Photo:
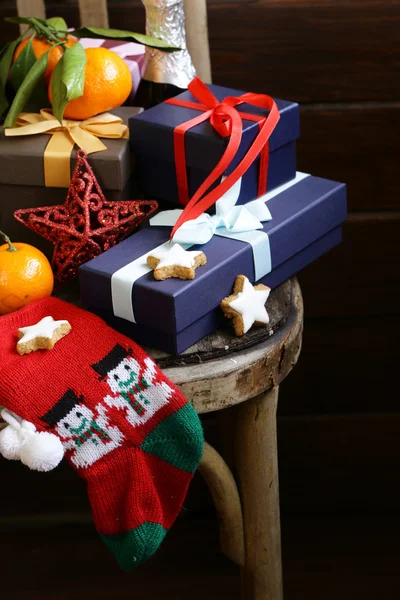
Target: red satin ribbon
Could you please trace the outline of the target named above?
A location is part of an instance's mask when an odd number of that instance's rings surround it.
[[[188,87],[192,94],[199,102],[188,101],[176,98],[168,99],[166,103],[202,111],[205,111],[196,117],[176,127],[174,131],[174,151],[179,199],[181,204],[186,205],[171,233],[171,239],[179,227],[185,222],[196,218],[208,209],[225,193],[230,189],[247,170],[260,154],[260,167],[258,185],[258,197],[266,192],[269,152],[269,146],[268,141],[280,117],[276,103],[270,96],[262,94],[247,93],[237,97],[226,97],[221,103],[199,78],[195,77],[190,83]],[[229,141],[222,157],[218,163],[190,200],[189,199],[184,138],[186,131],[209,119],[211,124],[222,137],[229,137]],[[232,172],[210,192],[206,192],[214,182],[223,175],[238,151],[241,142],[243,126],[242,119],[258,122],[259,128],[259,133],[244,157]],[[237,111],[235,106],[246,103],[269,110],[267,117]]]

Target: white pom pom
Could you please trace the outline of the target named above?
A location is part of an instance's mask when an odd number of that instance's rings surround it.
[[[53,434],[46,432],[38,432],[34,433],[29,432],[26,436],[25,440],[21,448],[20,458],[21,462],[33,470],[44,472],[49,471],[58,466],[62,459],[64,454],[64,450],[61,442],[59,438]]]
[[[11,460],[20,460],[21,444],[21,438],[19,434],[19,431],[8,425],[0,432],[0,452],[2,456],[6,459]]]

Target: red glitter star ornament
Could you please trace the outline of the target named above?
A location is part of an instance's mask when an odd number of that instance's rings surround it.
[[[79,266],[115,245],[130,235],[137,226],[158,208],[157,201],[107,201],[89,164],[86,159],[86,152],[80,149],[77,153],[77,160],[65,203],[61,205],[18,210],[13,213],[17,220],[55,245],[52,260],[52,265],[56,280],[63,283],[78,276]]]

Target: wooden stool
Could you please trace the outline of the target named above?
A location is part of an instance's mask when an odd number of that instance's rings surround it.
[[[270,317],[270,328],[253,328],[243,340],[219,330],[177,357],[150,350],[155,360],[173,382],[178,385],[199,414],[220,410],[218,417],[221,428],[224,458],[206,442],[200,470],[211,492],[219,516],[221,550],[241,568],[242,600],[282,600],[282,586],[276,422],[276,414],[279,386],[297,362],[301,346],[303,318],[303,306],[300,288],[296,279],[292,279],[273,291],[267,304]],[[227,463],[231,465],[238,483],[238,490],[232,472]]]

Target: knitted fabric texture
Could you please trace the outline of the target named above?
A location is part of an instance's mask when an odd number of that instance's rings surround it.
[[[180,392],[163,374],[141,348],[109,327],[97,316],[54,298],[47,298],[30,304],[22,310],[0,318],[0,366],[0,404],[35,425],[39,431],[46,431],[58,435],[62,442],[67,460],[87,482],[94,523],[104,542],[113,552],[122,568],[132,570],[155,552],[180,511],[189,483],[202,455],[203,433],[197,414]],[[69,320],[72,331],[57,343],[53,350],[39,350],[20,357],[16,350],[17,329],[35,324],[45,316]]]

